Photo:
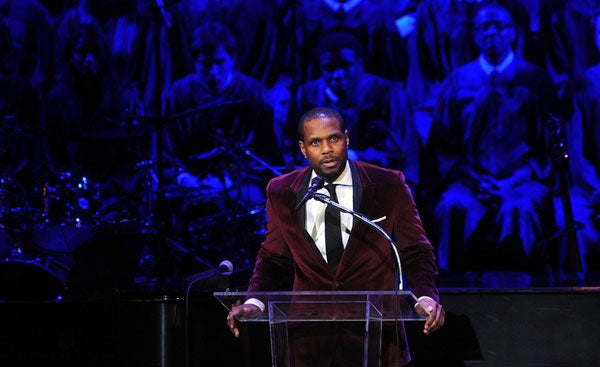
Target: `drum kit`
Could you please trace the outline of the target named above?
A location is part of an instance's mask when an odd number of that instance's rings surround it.
[[[101,212],[106,205],[101,183],[71,172],[61,172],[53,174],[27,188],[15,179],[8,177],[0,178],[0,301],[57,301],[63,297],[71,270],[76,262],[75,254],[77,249],[95,239],[100,231],[105,231],[108,226],[123,223],[136,223],[135,230],[145,234],[156,235],[157,182],[155,172],[156,162],[149,160],[138,163],[142,186],[130,200],[142,201],[146,210],[143,218],[122,218],[106,220]],[[176,252],[178,248],[192,255],[204,265],[217,264],[224,260],[230,260],[238,269],[252,264],[266,228],[266,215],[263,203],[234,201],[232,206],[212,205],[211,201],[220,201],[221,193],[199,189],[186,189],[181,187],[165,186],[164,192],[170,223],[180,220],[176,213],[189,204],[209,208],[196,217],[187,218],[184,224],[174,224],[175,231],[168,233],[167,245]],[[150,134],[156,129],[156,125],[138,127],[128,124],[111,128],[109,124],[87,132],[91,135],[104,139],[127,138]],[[254,156],[249,149],[240,148],[239,154],[259,166],[262,174],[282,174],[279,170]],[[240,191],[240,181],[234,179],[233,186],[224,188],[233,199]],[[219,159],[218,154],[212,152],[192,159]],[[141,253],[138,266],[148,259],[148,253]]]
[[[98,186],[83,177],[75,177],[66,171],[40,184],[33,190],[27,190],[24,185],[9,177],[0,178],[0,228],[1,232],[0,289],[0,299],[23,301],[37,300],[50,301],[60,299],[66,283],[69,270],[73,263],[73,255],[76,248],[90,239],[93,234],[93,228],[96,224],[95,209],[99,204]]]

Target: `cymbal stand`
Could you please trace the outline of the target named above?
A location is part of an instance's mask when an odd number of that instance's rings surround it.
[[[156,16],[154,33],[153,37],[154,47],[154,75],[155,79],[154,100],[158,125],[156,137],[156,155],[157,177],[156,205],[152,209],[151,215],[156,231],[156,239],[154,251],[157,281],[159,288],[164,287],[165,279],[167,273],[166,260],[168,257],[166,242],[167,232],[170,229],[166,217],[166,197],[163,180],[164,172],[164,158],[163,154],[164,136],[164,118],[161,103],[162,92],[160,85],[162,80],[161,67],[161,44],[160,40],[161,26],[164,25],[167,29],[172,28],[164,8],[164,2],[161,0],[155,0],[155,12]]]
[[[555,236],[562,240],[559,246],[558,265],[557,269],[558,275],[558,280],[562,281],[564,277],[563,272],[567,258],[568,260],[569,270],[575,273],[579,281],[583,278],[583,265],[576,231],[584,227],[575,222],[572,207],[570,195],[570,183],[569,166],[568,162],[569,156],[566,145],[561,121],[555,116],[551,114],[547,116],[546,127],[550,137],[552,158],[557,168],[558,189],[562,202],[566,228]]]

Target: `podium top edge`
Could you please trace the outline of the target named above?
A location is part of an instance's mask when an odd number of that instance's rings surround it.
[[[408,290],[392,290],[390,291],[288,291],[266,292],[250,292],[232,291],[214,292],[213,295],[218,297],[223,296],[269,296],[273,295],[288,296],[301,296],[322,295],[345,296],[365,296],[374,295],[372,296],[381,295],[409,295],[414,297],[414,294]]]

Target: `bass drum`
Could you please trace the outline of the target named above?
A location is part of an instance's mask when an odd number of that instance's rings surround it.
[[[9,302],[13,301],[20,302],[24,301],[47,302],[55,302],[61,300],[65,287],[69,268],[66,266],[50,258],[21,259],[11,258],[0,261],[0,302]]]

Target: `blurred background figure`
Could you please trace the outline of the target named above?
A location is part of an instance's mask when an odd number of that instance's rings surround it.
[[[412,119],[412,112],[408,103],[408,99],[401,84],[364,71],[363,66],[363,53],[360,41],[348,33],[336,32],[323,37],[315,47],[314,56],[319,63],[319,77],[299,86],[296,105],[300,112],[320,106],[332,107],[343,113],[349,130],[357,132],[352,138],[349,150],[354,159],[375,163],[389,168],[402,169],[411,185],[416,185],[419,180],[418,176],[419,150],[418,140]]]
[[[408,37],[407,42],[409,61],[406,83],[406,88],[410,91],[410,98],[415,110],[415,123],[423,143],[427,142],[433,112],[442,82],[446,79],[451,71],[473,60],[480,53],[472,37],[473,29],[472,19],[479,4],[487,2],[497,2],[505,6],[513,14],[515,31],[515,39],[513,43],[514,52],[518,57],[523,57],[527,35],[528,22],[527,11],[521,2],[516,0],[424,0],[419,2],[414,13],[414,29]]]
[[[176,81],[164,94],[166,116],[170,117],[175,123],[168,130],[166,146],[166,181],[173,185],[169,195],[174,198],[184,196],[188,198],[180,208],[174,207],[178,227],[185,241],[189,234],[190,221],[198,219],[200,228],[215,218],[205,216],[231,211],[238,213],[250,210],[255,206],[264,204],[264,181],[274,173],[270,170],[272,164],[281,164],[274,138],[273,113],[264,99],[264,87],[259,81],[238,71],[236,63],[236,40],[227,26],[217,22],[206,22],[195,29],[191,47],[194,57],[195,71]]]
[[[474,15],[474,39],[481,53],[479,58],[453,71],[443,85],[435,111],[429,144],[438,161],[439,175],[444,181],[444,188],[434,214],[439,233],[438,258],[442,270],[463,269],[468,248],[483,257],[471,260],[470,266],[492,266],[484,263],[486,256],[491,256],[494,266],[502,268],[527,269],[529,258],[544,229],[544,210],[550,190],[547,138],[542,120],[556,107],[557,100],[551,79],[544,70],[517,57],[511,48],[516,35],[511,14],[503,7],[496,4],[483,4]],[[482,231],[488,238],[472,238],[478,228],[482,228],[483,223],[487,223]]]
[[[13,72],[25,76],[34,88],[40,91],[46,91],[52,81],[53,66],[54,28],[53,20],[44,6],[36,0],[0,0],[0,20],[5,23],[10,32],[10,38],[13,49],[10,55],[6,57],[7,67],[9,62]]]
[[[289,62],[291,75],[299,84],[315,78],[319,71],[319,64],[312,61],[312,52],[315,44],[322,38],[329,33],[341,31],[352,34],[359,39],[364,52],[363,64],[366,71],[393,80],[403,80],[404,74],[403,70],[406,66],[404,59],[406,51],[393,19],[385,13],[384,8],[372,1],[354,0],[319,0],[303,2],[299,5],[292,4],[292,11],[294,35],[294,42],[289,44],[292,48],[289,52],[292,58]]]
[[[184,30],[184,41],[187,45],[191,44],[194,29],[206,22],[218,22],[227,26],[236,40],[236,63],[239,71],[256,79],[266,86],[273,86],[283,71],[282,67],[281,58],[284,54],[291,31],[284,26],[288,5],[288,1],[281,0],[250,2],[238,0],[222,1],[217,2],[208,0],[186,0],[177,2],[176,11],[183,17],[181,26]],[[193,71],[193,55],[188,53],[191,68],[189,72]]]
[[[49,159],[47,171],[39,177],[35,195],[42,214],[37,223],[34,238],[36,244],[42,251],[64,255],[67,262],[71,262],[75,250],[80,246],[94,239],[101,224],[118,223],[123,219],[132,219],[147,214],[141,196],[143,188],[142,176],[136,167],[137,162],[148,158],[149,134],[145,131],[128,129],[144,112],[142,105],[135,93],[128,90],[115,79],[106,38],[95,19],[90,16],[83,18],[73,18],[60,29],[66,33],[58,33],[57,70],[55,86],[50,90],[45,99],[44,126],[46,132],[45,150]]]
[[[31,228],[35,213],[32,210],[30,192],[35,185],[35,180],[42,170],[43,162],[40,148],[44,132],[41,128],[41,106],[39,94],[32,85],[29,78],[14,68],[13,59],[15,52],[13,40],[7,24],[1,20],[0,25],[0,256],[7,257],[24,255],[27,233]]]
[[[148,144],[139,144],[138,134],[145,135],[144,126],[140,126],[140,131],[127,131],[125,126],[144,114],[144,108],[137,93],[115,79],[106,37],[93,17],[88,21],[78,21],[74,19],[60,28],[65,32],[58,35],[60,48],[57,52],[57,64],[58,70],[56,84],[47,95],[45,118],[45,126],[48,131],[48,149],[51,160],[51,172],[69,172],[75,177],[88,177],[91,181],[101,184],[103,192],[111,195],[111,199],[116,199],[132,191],[139,177],[135,172],[136,163],[148,157]],[[105,205],[112,205],[109,198],[103,195],[106,200]]]

